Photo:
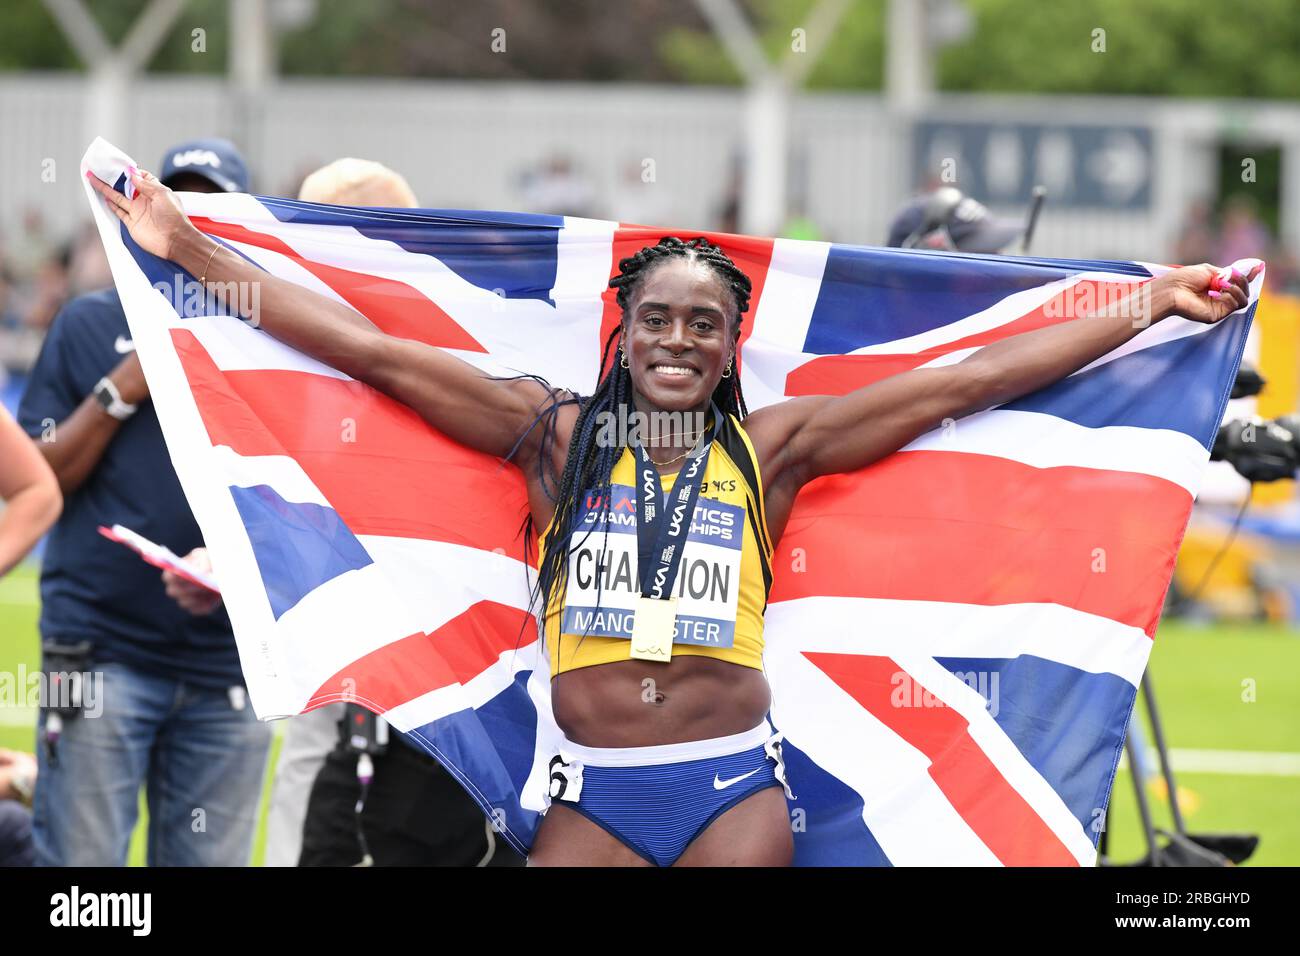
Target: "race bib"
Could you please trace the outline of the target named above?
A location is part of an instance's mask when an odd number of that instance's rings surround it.
[[[571,543],[566,600],[562,618],[562,633],[631,639],[639,589],[635,496],[633,487],[617,484],[612,486],[609,516],[601,515],[602,500],[592,491],[584,495],[577,511]],[[673,593],[678,599],[673,643],[727,648],[733,645],[739,590],[744,521],[744,507],[701,497],[697,501]]]

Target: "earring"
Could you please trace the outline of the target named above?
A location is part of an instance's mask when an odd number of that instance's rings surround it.
[[[722,374],[721,378],[727,378],[731,376],[732,370],[732,362],[729,362],[727,367]]]
[[[626,355],[621,346],[619,350],[620,356],[620,367],[624,369],[630,368]]]

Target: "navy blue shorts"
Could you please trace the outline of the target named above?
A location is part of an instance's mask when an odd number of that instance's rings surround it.
[[[660,866],[671,866],[699,834],[722,813],[759,790],[781,785],[790,799],[794,799],[786,781],[780,747],[782,737],[765,722],[747,733],[671,745],[617,749],[586,748],[566,741],[550,764],[550,795],[595,822],[648,861]]]

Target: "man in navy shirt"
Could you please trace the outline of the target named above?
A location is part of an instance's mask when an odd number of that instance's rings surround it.
[[[41,711],[33,827],[38,865],[124,865],[143,785],[149,810],[148,861],[150,865],[247,865],[271,733],[249,707],[231,626],[217,596],[159,573],[130,550],[98,534],[98,526],[122,525],[199,562],[206,562],[203,542],[170,460],[117,292],[112,288],[68,301],[53,323],[22,400],[18,419],[54,469],[65,497],[64,510],[48,541],[42,568],[40,629],[47,669],[88,672],[86,707],[51,723],[49,710]],[[167,151],[160,179],[177,191],[248,191],[244,162],[230,142],[201,139]],[[58,658],[55,649],[89,645],[87,657]]]

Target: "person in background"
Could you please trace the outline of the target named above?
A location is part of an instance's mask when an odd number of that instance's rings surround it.
[[[598,201],[595,189],[587,176],[576,168],[570,158],[561,154],[553,156],[538,168],[527,170],[521,178],[522,201],[527,208],[535,212],[560,216],[591,217],[597,214]]]
[[[32,754],[0,748],[0,868],[34,865],[35,857],[30,814],[25,804],[29,804],[37,770],[37,761]]]
[[[1221,225],[1215,255],[1221,257],[1216,261],[1231,262],[1257,255],[1270,246],[1272,240],[1268,229],[1259,219],[1256,203],[1252,197],[1241,194],[1233,194],[1226,199],[1223,206]]]
[[[404,735],[393,731],[385,751],[366,758],[374,768],[358,815],[362,786],[359,776],[360,753],[351,745],[352,730],[344,723],[350,709],[344,704],[331,704],[289,720],[277,765],[268,818],[266,865],[353,865],[369,854],[374,865],[522,865],[523,861],[504,841],[497,840],[488,820],[459,784],[434,760]],[[369,207],[412,208],[420,205],[405,178],[377,162],[344,157],[308,175],[299,190],[300,201]]]
[[[21,402],[18,419],[53,469],[65,497],[65,509],[51,535],[41,569],[42,665],[49,671],[81,672],[97,692],[98,707],[64,709],[45,701],[38,720],[38,765],[33,806],[33,831],[38,865],[123,866],[143,784],[149,811],[147,860],[150,865],[247,865],[271,733],[246,704],[246,691],[230,624],[217,596],[150,567],[130,550],[99,535],[98,527],[121,524],[207,567],[201,536],[174,471],[115,287],[69,300],[54,320]],[[234,145],[210,138],[181,144],[165,153],[161,177],[178,191],[248,191],[248,170]]]
[[[1024,234],[1025,226],[1022,222],[994,217],[984,205],[951,186],[943,186],[910,200],[898,211],[890,225],[886,244],[891,247],[949,250],[973,253],[1000,254],[1013,248]]]
[[[0,406],[0,500],[5,504],[0,516],[0,578],[8,573],[30,550],[59,517],[63,501],[58,482],[53,472],[36,447],[4,408]]]
[[[0,578],[8,573],[56,521],[62,508],[62,498],[56,478],[40,453],[4,408],[0,406],[0,499],[4,504],[0,517]],[[0,749],[0,867],[31,865],[34,859],[30,814],[23,804],[29,803],[36,774],[36,760],[29,754]]]
[[[1210,205],[1203,199],[1196,199],[1189,205],[1174,246],[1173,261],[1180,264],[1195,263],[1214,260],[1216,239],[1211,219]],[[1271,258],[1269,274],[1273,271]]]

